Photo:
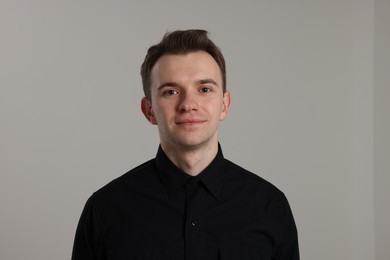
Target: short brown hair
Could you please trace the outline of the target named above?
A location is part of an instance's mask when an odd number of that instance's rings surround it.
[[[179,30],[167,33],[164,36],[160,43],[154,45],[149,48],[146,56],[141,68],[141,74],[144,93],[146,98],[151,99],[151,70],[159,58],[165,54],[184,54],[201,50],[206,52],[212,56],[218,65],[221,71],[223,92],[226,92],[226,67],[224,58],[220,50],[207,36],[208,32],[204,30],[195,29],[197,30]]]

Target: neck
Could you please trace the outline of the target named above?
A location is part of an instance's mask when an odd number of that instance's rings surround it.
[[[216,143],[205,147],[197,148],[184,148],[170,147],[161,143],[161,147],[169,159],[179,168],[188,174],[192,176],[196,176],[204,170],[214,159],[218,152],[218,141]]]

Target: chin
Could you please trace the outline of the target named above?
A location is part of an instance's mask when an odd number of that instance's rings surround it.
[[[209,139],[192,139],[190,140],[184,140],[181,142],[181,146],[184,147],[192,148],[196,148],[206,144],[211,143],[211,140]]]

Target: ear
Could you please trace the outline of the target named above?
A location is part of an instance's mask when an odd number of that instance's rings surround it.
[[[223,95],[223,101],[222,108],[220,116],[220,121],[224,120],[227,116],[229,112],[231,103],[231,96],[230,91],[226,91]]]
[[[145,97],[143,97],[141,101],[141,109],[145,117],[151,124],[156,125],[157,125],[157,121],[156,120],[153,112],[151,100]]]

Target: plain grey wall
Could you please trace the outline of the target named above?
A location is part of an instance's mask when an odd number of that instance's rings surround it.
[[[390,1],[386,0],[375,0],[375,36],[374,41],[375,45],[374,60],[374,157],[375,203],[375,220],[376,254],[378,260],[385,260],[390,259],[390,248],[389,244],[390,238],[390,226],[389,222],[390,216],[390,208],[389,204],[390,192],[389,186],[390,182],[390,140],[389,136],[390,130],[390,45],[390,32],[389,28],[390,20]]]
[[[202,28],[209,30],[212,39],[221,47],[227,61],[228,87],[232,91],[233,102],[230,116],[221,126],[220,134],[225,156],[270,181],[285,192],[291,204],[299,230],[302,259],[328,260],[333,259],[365,260],[390,258],[388,226],[389,207],[384,198],[389,197],[389,165],[386,161],[389,151],[389,96],[388,85],[389,79],[388,44],[389,4],[384,0],[342,0],[320,1],[305,0],[249,1],[118,1],[95,1],[89,0],[67,1],[14,1],[0,0],[0,200],[0,258],[7,260],[31,259],[36,260],[69,259],[76,225],[86,199],[98,188],[155,155],[158,143],[157,130],[143,119],[139,107],[142,91],[139,69],[148,47],[160,40],[164,32],[175,29]]]

